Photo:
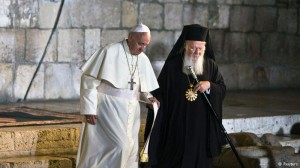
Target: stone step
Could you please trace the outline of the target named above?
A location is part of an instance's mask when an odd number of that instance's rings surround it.
[[[294,148],[295,149],[295,153],[300,153],[300,135],[286,135],[284,136],[277,136],[278,139],[280,144],[283,146],[290,146]]]
[[[17,157],[0,159],[0,167],[3,168],[30,168],[34,167],[43,168],[75,168],[75,160],[76,156],[74,155],[63,155],[61,156],[35,156]]]
[[[27,156],[34,156],[47,155],[70,154],[76,154],[78,146],[80,135],[80,128],[81,124],[63,124],[61,125],[46,125],[32,126],[10,127],[5,127],[0,129],[0,158],[5,158]]]

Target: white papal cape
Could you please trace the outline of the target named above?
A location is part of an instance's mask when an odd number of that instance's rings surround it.
[[[149,98],[149,92],[158,88],[158,84],[148,57],[143,53],[139,54],[138,58],[135,56],[131,56],[126,40],[121,41],[121,42],[109,45],[95,52],[81,68],[83,74],[81,78],[80,105],[80,111],[83,115],[88,114],[97,115],[97,121],[95,126],[84,122],[82,128],[79,147],[77,155],[77,168],[138,168],[138,135],[140,124],[140,108],[138,100],[144,95]],[[134,64],[138,60],[137,67],[134,76],[135,85],[133,90],[129,90],[130,72],[127,64]]]

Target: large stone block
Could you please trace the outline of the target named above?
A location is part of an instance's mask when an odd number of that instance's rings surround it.
[[[38,20],[39,28],[53,28],[54,26],[55,21],[58,15],[58,11],[60,7],[62,1],[60,0],[58,1],[39,1],[39,5]],[[60,28],[70,28],[71,26],[70,7],[70,3],[73,1],[67,0],[66,0],[64,4],[60,15],[59,20],[57,27]]]
[[[46,48],[47,42],[48,42],[50,38],[51,30],[30,29],[26,31],[26,54],[25,59],[30,62],[39,62],[41,59]],[[47,49],[47,51],[43,61],[48,62],[53,62],[57,60],[57,52],[56,54],[57,48],[57,43],[56,34],[52,34],[54,35],[51,38],[51,40]]]
[[[277,9],[273,7],[258,7],[256,8],[255,17],[255,22],[254,26],[256,31],[263,32],[268,32],[276,30],[277,26],[277,19],[276,15],[277,13]]]
[[[0,62],[5,62],[3,63],[18,61],[24,61],[25,49],[25,30],[21,29],[0,29]]]
[[[174,42],[173,37],[174,39],[173,33],[169,31],[152,31],[151,35],[152,35],[150,44],[148,46],[146,50],[146,53],[148,57],[149,57],[151,61],[164,61],[167,57],[173,46]]]
[[[214,49],[215,58],[218,63],[222,63],[226,62],[224,57],[224,53],[223,48],[225,35],[225,31],[221,30],[212,30],[210,31],[210,35],[213,51]]]
[[[84,43],[84,33],[82,29],[60,29],[58,33],[58,61],[61,62],[78,62],[83,60],[84,58],[84,53],[83,49]]]
[[[229,134],[230,137],[234,145],[237,146],[241,147],[244,146],[261,146],[262,144],[261,140],[260,140],[256,134],[249,132],[244,132],[240,133],[233,133]]]
[[[60,157],[43,156],[39,156],[37,157],[24,157],[14,158],[0,159],[0,167],[3,168],[34,168],[32,167],[39,168],[70,168],[75,167],[75,165],[72,160],[73,159]]]
[[[37,26],[38,14],[38,1],[34,0],[12,0],[11,8],[12,6],[13,10],[11,10],[11,13],[13,26],[18,28],[19,27],[25,28],[30,27],[35,27]]]
[[[0,150],[1,152],[10,151],[14,150],[14,143],[13,141],[9,141],[10,138],[11,140],[13,136],[11,132],[0,132]]]
[[[238,63],[243,61],[248,60],[246,50],[246,34],[242,33],[227,33],[225,34],[224,53],[224,60]]]
[[[96,0],[83,1],[81,0],[72,0],[72,3],[70,3],[71,7],[70,12],[71,10],[71,18],[72,26],[75,27],[84,27],[93,28],[97,27],[104,28],[112,28],[119,27],[121,22],[121,1],[101,0],[102,1]]]
[[[71,67],[72,73],[72,79],[73,85],[75,92],[76,97],[74,97],[79,99],[80,91],[80,84],[82,72],[80,69],[80,66],[82,65],[73,65],[72,63]]]
[[[100,48],[101,41],[100,40],[101,34],[100,29],[86,29],[85,32],[85,60],[87,60],[95,51],[96,53],[96,50]]]
[[[10,13],[9,8],[10,4],[11,6],[11,1],[5,0],[0,0],[0,12],[1,10],[0,15],[0,27],[9,27],[11,24],[11,19],[9,13]]]
[[[24,156],[29,156],[33,155],[37,156],[44,155],[51,155],[72,154],[76,154],[79,143],[80,133],[80,128],[81,124],[65,124],[67,125],[37,126],[33,127],[33,126],[2,128],[0,131],[0,143],[4,145],[0,149],[0,158],[12,158]]]
[[[36,70],[37,66],[33,65],[19,65],[17,68],[16,73],[16,77],[15,81],[14,90],[15,97],[16,99],[20,98],[23,99],[25,95],[31,81]],[[27,99],[40,99],[44,98],[44,67],[42,64],[33,80],[33,81],[27,96]]]
[[[208,22],[209,16],[208,7],[206,5],[202,5],[198,6],[189,4],[185,4],[183,8],[183,25],[194,24],[199,24],[204,26],[208,26]]]
[[[254,11],[255,11],[253,7],[235,6],[232,9],[230,19],[230,30],[232,31],[236,31],[247,32],[253,29],[254,23]]]
[[[275,5],[276,4],[276,0],[251,0],[249,1],[244,1],[244,4],[249,5]]]
[[[165,29],[169,30],[180,29],[182,28],[182,21],[183,5],[181,4],[177,4],[167,3],[166,5],[165,3],[164,16],[165,16],[164,21],[165,19],[164,25]]]
[[[39,6],[39,25],[40,28],[52,28],[54,25],[58,12],[60,5],[61,2],[59,1],[40,1]]]
[[[242,4],[242,0],[217,0],[218,4],[224,4],[222,3],[227,4],[231,4],[229,5],[238,4]]]
[[[235,64],[223,64],[219,65],[219,68],[224,80],[225,84],[226,84],[226,88],[230,90],[234,90],[238,89],[238,76],[239,78],[238,66]]]
[[[137,24],[138,14],[138,4],[136,4],[132,2],[128,1],[124,1],[122,7],[123,8],[122,13],[122,26],[125,27],[132,27]]]
[[[230,9],[230,6],[226,5],[219,5],[217,6],[211,6],[209,12],[211,16],[210,15],[209,23],[209,27],[212,28],[224,29],[229,28]]]
[[[159,29],[163,28],[163,7],[161,4],[155,3],[141,3],[140,6],[140,21],[141,21],[145,24],[151,29]]]
[[[281,64],[284,62],[285,62],[287,54],[287,50],[289,43],[287,40],[287,36],[283,34],[269,33],[265,33],[261,35],[261,61],[271,65]]]
[[[101,46],[103,47],[109,44],[118,42],[128,37],[128,31],[126,30],[103,30],[102,33],[101,42]]]
[[[0,100],[1,102],[10,101],[13,97],[13,92],[12,88],[13,84],[13,68],[12,64],[0,64]]]
[[[163,3],[172,2],[180,2],[180,0],[158,0],[158,1]]]
[[[278,15],[279,13],[278,24],[278,31],[282,32],[291,33],[296,33],[297,31],[297,9],[279,9]]]
[[[45,67],[45,98],[48,99],[73,99],[78,97],[75,90],[73,82],[73,78],[72,75],[73,75],[71,67],[69,64],[50,64]]]

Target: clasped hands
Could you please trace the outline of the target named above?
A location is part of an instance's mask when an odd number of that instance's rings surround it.
[[[193,92],[196,93],[198,91],[202,93],[209,89],[210,87],[210,82],[208,81],[201,81],[197,83],[197,85],[193,88]]]
[[[95,115],[85,115],[85,120],[86,118],[87,123],[94,125],[95,125],[97,120],[97,116]],[[149,98],[149,101],[153,102],[151,103],[156,102],[159,108],[160,105],[160,102],[154,97],[150,97],[152,98]],[[149,106],[151,105],[150,103]]]

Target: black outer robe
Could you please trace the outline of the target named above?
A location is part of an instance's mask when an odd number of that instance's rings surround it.
[[[182,72],[183,63],[182,58],[182,53],[165,62],[165,64],[158,78],[160,88],[151,93],[159,100],[161,104],[154,124],[149,145],[149,160],[148,164],[154,168],[200,168],[211,167],[212,157],[220,154],[221,146],[225,144],[225,138],[223,133],[217,123],[203,94],[198,91],[198,98],[192,102],[188,101],[185,97],[185,93],[189,86],[188,76]],[[222,120],[222,103],[225,96],[226,87],[222,77],[214,60],[206,57],[204,63],[204,71],[203,75],[197,76],[200,81],[210,81],[210,92],[207,96],[219,119]],[[151,122],[147,121],[146,130],[147,132],[151,126]],[[189,77],[190,81],[196,82],[191,75]]]

